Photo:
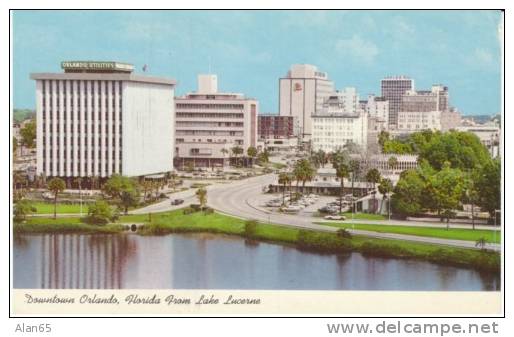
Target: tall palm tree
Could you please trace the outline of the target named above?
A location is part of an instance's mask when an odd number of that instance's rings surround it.
[[[285,203],[285,198],[286,186],[289,182],[290,178],[289,174],[285,172],[283,172],[279,174],[278,181],[279,184],[283,185],[283,206]]]
[[[82,186],[82,179],[81,177],[77,177],[76,176],[75,181],[78,186],[79,190],[80,209],[80,214],[82,214],[82,192],[81,194]]]
[[[225,166],[225,155],[229,153],[229,151],[225,148],[223,148],[219,151],[222,153],[223,157],[223,169]]]
[[[347,164],[343,162],[341,162],[337,164],[336,169],[336,175],[340,180],[339,202],[339,211],[341,214],[342,210],[342,203],[344,188],[344,177],[348,177],[350,169],[349,168]]]
[[[391,180],[389,179],[383,178],[385,179],[381,179],[380,184],[378,187],[379,192],[384,196],[387,197],[388,203],[389,205],[390,203],[390,194],[393,190],[393,186]],[[390,207],[388,207],[388,219],[390,216]],[[384,197],[382,198],[381,207],[382,209]]]
[[[63,191],[64,191],[65,187],[65,183],[62,179],[58,178],[53,178],[49,181],[48,185],[48,189],[54,194],[54,219],[56,219],[56,211],[58,194]]]
[[[251,165],[253,168],[253,163],[256,156],[257,156],[258,152],[257,148],[250,146],[247,150],[247,154],[251,161]]]
[[[366,181],[372,184],[373,192],[373,205],[375,211],[376,193],[376,184],[380,182],[381,178],[380,172],[376,168],[372,168],[367,172],[366,177]]]
[[[388,165],[390,169],[394,171],[398,165],[398,160],[395,156],[391,156],[388,160]]]
[[[352,159],[349,163],[349,169],[351,173],[351,181],[352,199],[354,196],[354,185],[355,177],[359,175],[360,169],[360,163],[358,160]]]

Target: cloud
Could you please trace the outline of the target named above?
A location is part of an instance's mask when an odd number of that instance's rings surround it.
[[[340,56],[347,57],[351,58],[357,61],[362,61],[368,64],[373,63],[375,57],[379,54],[379,50],[377,46],[373,42],[362,39],[359,35],[354,35],[348,39],[340,39],[336,41],[335,47],[336,51]]]

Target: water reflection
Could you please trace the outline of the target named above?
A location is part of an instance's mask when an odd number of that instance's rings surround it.
[[[207,234],[197,234],[144,237],[136,235],[16,235],[14,241],[14,288],[68,288],[109,289],[113,288],[237,289],[372,290],[499,290],[499,276],[482,275],[476,271],[432,264],[420,261],[373,258],[354,253],[335,255],[321,255],[295,249],[291,247],[244,240],[239,238]]]

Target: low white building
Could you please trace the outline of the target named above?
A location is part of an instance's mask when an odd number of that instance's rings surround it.
[[[367,115],[363,111],[355,114],[342,113],[322,114],[318,114],[312,117],[313,128],[312,147],[312,151],[322,150],[326,152],[333,152],[343,148],[346,144],[351,143],[359,145],[362,149],[366,149],[367,145]]]

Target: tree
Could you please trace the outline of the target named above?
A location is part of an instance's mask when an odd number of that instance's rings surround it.
[[[367,172],[366,177],[366,181],[372,184],[373,192],[373,207],[375,211],[375,206],[376,200],[375,196],[376,192],[376,184],[380,182],[381,178],[380,172],[376,168],[372,168]]]
[[[383,151],[384,146],[386,142],[386,141],[390,140],[390,136],[389,132],[383,130],[378,134],[377,139],[378,137],[378,143],[382,149]]]
[[[223,159],[223,166],[225,166],[225,157],[229,152],[230,151],[225,148],[223,148],[219,151],[222,153]]]
[[[352,198],[355,196],[354,193],[354,184],[355,178],[359,176],[360,172],[360,163],[358,160],[352,159],[349,163],[349,170],[351,174],[351,180]],[[353,200],[352,199],[352,204],[353,204]]]
[[[336,176],[340,179],[339,202],[339,211],[342,212],[342,205],[344,189],[344,178],[349,176],[350,168],[350,164],[349,155],[347,151],[341,151],[339,149],[332,153],[331,158],[332,165],[336,172]]]
[[[426,183],[426,194],[431,201],[429,205],[441,216],[441,220],[446,219],[447,224],[447,228],[449,228],[449,220],[453,215],[453,210],[457,208],[467,188],[465,176],[460,169],[455,169],[450,167],[450,163],[446,162],[441,170],[429,177]]]
[[[297,180],[297,190],[298,188],[299,182],[302,182],[302,192],[304,192],[305,188],[305,184],[307,181],[311,181],[314,177],[316,173],[316,171],[309,160],[305,159],[299,159],[295,164],[293,170],[293,174],[295,177],[296,182]]]
[[[477,192],[477,202],[479,206],[490,214],[491,218],[495,216],[495,210],[501,209],[501,162],[499,158],[494,160],[487,160],[484,165],[479,168],[476,175],[475,187]]]
[[[253,162],[258,153],[258,151],[256,147],[250,146],[247,150],[247,154],[251,161],[251,166],[253,166]]]
[[[319,150],[313,153],[311,157],[311,159],[313,163],[316,168],[324,167],[327,162],[326,153],[321,149],[319,149]]]
[[[387,197],[389,204],[390,202],[390,198],[389,194],[392,192],[393,188],[393,186],[391,180],[386,178],[382,178],[378,187],[379,192],[384,196],[382,197]],[[388,217],[390,216],[389,207],[388,209]],[[382,198],[382,202],[381,209],[382,207],[384,198]]]
[[[58,194],[64,191],[65,187],[65,183],[62,179],[58,178],[53,178],[49,181],[48,185],[48,189],[54,194],[54,219],[56,219],[56,214],[57,202]]]
[[[32,213],[37,211],[37,210],[32,204],[29,200],[24,199],[17,202],[14,206],[14,221],[17,222],[21,222],[25,220],[26,220],[26,216]]]
[[[260,166],[261,165],[269,163],[269,153],[265,148],[263,151],[258,154],[257,160]]]
[[[231,151],[233,155],[236,159],[236,165],[239,166],[240,164],[239,159],[239,155],[242,155],[244,153],[244,149],[242,147],[238,146],[233,146],[235,147],[232,147]]]
[[[278,183],[282,185],[283,185],[283,206],[285,203],[285,198],[286,186],[289,182],[290,177],[288,173],[284,172],[283,172],[279,174],[278,179]]]
[[[30,122],[26,123],[26,125],[20,130],[20,134],[22,141],[22,145],[27,147],[30,148],[34,148],[35,146],[36,132],[36,124],[35,120],[31,120]]]
[[[104,225],[108,223],[117,219],[117,215],[108,203],[102,200],[99,200],[92,204],[88,206],[88,214],[85,220],[88,223],[93,224]]]
[[[195,193],[198,200],[202,209],[204,208],[207,202],[207,191],[204,187],[200,187]]]
[[[13,137],[13,140],[12,145],[14,158],[16,158],[18,146],[18,139],[15,137]]]
[[[127,214],[128,212],[128,208],[137,206],[139,202],[139,194],[137,191],[132,189],[133,190],[123,190],[121,193],[120,200],[120,204],[123,208],[124,209],[124,213]]]
[[[419,170],[410,169],[401,173],[400,178],[395,187],[391,202],[393,207],[393,212],[404,215],[415,215],[420,213],[423,208],[422,197],[424,192],[425,184],[423,179],[418,171]]]
[[[388,165],[391,170],[395,170],[398,165],[398,159],[394,156],[390,156],[392,157],[389,157],[388,161]]]

